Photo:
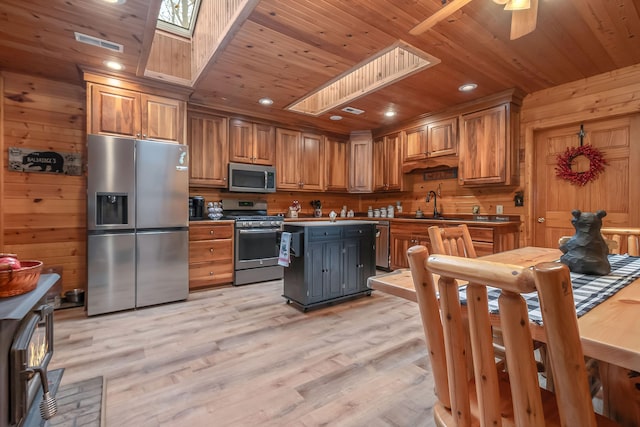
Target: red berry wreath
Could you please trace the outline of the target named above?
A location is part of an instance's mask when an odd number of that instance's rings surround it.
[[[568,147],[564,153],[557,156],[556,176],[568,181],[572,184],[582,186],[596,179],[599,174],[605,170],[604,166],[608,164],[601,151],[589,145],[583,145],[576,147]],[[590,162],[589,170],[582,172],[574,172],[571,167],[574,159],[580,156],[585,156]]]

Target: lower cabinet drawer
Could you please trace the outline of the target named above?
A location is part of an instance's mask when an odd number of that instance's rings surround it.
[[[233,255],[232,251],[233,247],[231,239],[221,239],[219,240],[211,240],[193,241],[189,242],[189,262],[192,263],[232,259]]]
[[[190,240],[201,240],[224,239],[229,239],[233,237],[234,228],[234,224],[199,224],[195,225],[191,224],[189,228],[189,236]]]
[[[474,242],[476,241],[489,242],[493,242],[494,238],[494,232],[492,228],[486,228],[469,226],[468,228],[470,236]]]
[[[221,260],[213,262],[191,264],[189,267],[189,288],[191,289],[221,284],[233,283],[233,263],[231,258],[227,260]]]

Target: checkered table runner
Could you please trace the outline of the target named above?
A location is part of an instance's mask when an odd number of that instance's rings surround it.
[[[571,279],[573,287],[573,294],[578,318],[580,317],[640,277],[640,257],[634,257],[626,255],[609,255],[609,260],[611,267],[610,275],[601,276],[571,273]],[[523,294],[528,307],[529,320],[542,325],[542,317],[537,292],[532,293]],[[499,289],[488,287],[489,312],[498,313],[498,298],[500,294]],[[466,286],[460,288],[460,300],[462,304],[466,304]]]

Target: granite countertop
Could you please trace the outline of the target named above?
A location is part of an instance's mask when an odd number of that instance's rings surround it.
[[[344,218],[340,217],[336,218],[336,223],[343,223],[347,222],[362,223],[362,221],[369,221],[375,223],[383,221],[402,223],[418,223],[423,222],[435,224],[484,224],[494,226],[511,226],[521,223],[520,219],[514,216],[502,215],[466,215],[438,218],[428,217],[416,218],[414,214],[402,214],[402,216],[390,218],[387,217],[373,218],[357,215],[353,218]],[[300,218],[285,218],[285,225],[295,223],[303,223],[295,225],[304,225],[317,222],[330,223],[327,217],[315,218],[311,217],[307,218],[302,217]]]

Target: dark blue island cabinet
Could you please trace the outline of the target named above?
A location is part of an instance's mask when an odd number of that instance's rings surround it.
[[[292,233],[290,249],[290,265],[284,268],[284,297],[291,303],[305,311],[312,307],[334,303],[362,295],[370,295],[371,291],[367,286],[367,278],[375,274],[375,221],[343,220],[334,222],[326,221],[286,222],[283,227],[283,231]]]

